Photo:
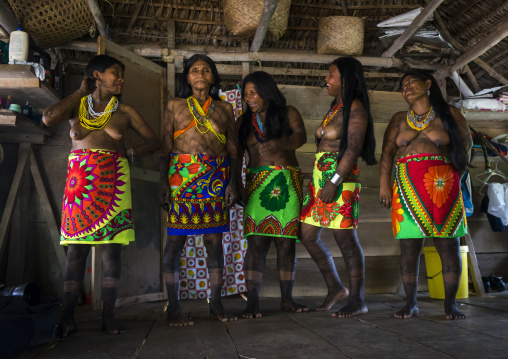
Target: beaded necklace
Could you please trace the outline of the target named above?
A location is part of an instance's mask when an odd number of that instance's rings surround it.
[[[321,134],[322,136],[324,133],[324,129],[329,122],[339,113],[342,112],[343,108],[343,103],[339,104],[341,105],[334,105],[334,106],[327,114],[323,120],[321,126],[322,127]]]
[[[420,115],[415,114],[413,110],[410,108],[407,112],[407,122],[410,127],[418,131],[421,131],[428,127],[431,121],[435,118],[436,114],[431,105],[429,111],[424,114]]]
[[[262,143],[266,141],[266,134],[265,127],[262,123],[260,114],[254,114],[253,112],[252,117],[252,124],[254,128],[254,134],[258,142]]]
[[[188,107],[196,123],[196,128],[202,135],[210,131],[215,134],[218,139],[221,143],[226,143],[226,137],[222,134],[217,133],[214,129],[209,120],[213,112],[214,105],[211,96],[205,103],[202,108],[197,100],[192,96],[187,98]],[[198,125],[207,128],[203,131],[199,129]]]
[[[102,130],[109,121],[111,117],[113,112],[117,110],[119,103],[116,97],[112,96],[105,109],[103,112],[98,112],[94,111],[93,106],[93,98],[91,94],[82,98],[78,114],[81,125],[86,128],[90,130]]]

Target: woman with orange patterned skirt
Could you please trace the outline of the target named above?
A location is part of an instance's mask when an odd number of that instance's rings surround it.
[[[424,71],[412,70],[401,78],[402,95],[410,106],[409,110],[396,113],[391,120],[385,132],[380,167],[380,203],[392,211],[392,225],[395,238],[400,239],[401,257],[400,268],[406,296],[406,306],[394,314],[398,318],[409,318],[419,312],[416,300],[420,257],[425,238],[434,238],[434,243],[443,264],[443,276],[445,288],[444,308],[447,319],[464,319],[465,315],[456,308],[456,296],[460,281],[462,263],[461,262],[459,238],[468,232],[460,187],[460,179],[468,165],[468,155],[472,142],[466,120],[457,109],[447,104],[443,97],[436,81],[431,75]],[[394,156],[398,158],[396,166],[395,183],[392,190],[390,185]]]
[[[332,316],[338,317],[351,317],[368,312],[364,299],[364,281],[365,271],[363,251],[356,232],[359,212],[360,175],[358,160],[361,156],[368,166],[377,163],[374,155],[375,143],[372,117],[370,113],[370,106],[361,63],[352,57],[342,57],[332,61],[326,81],[328,95],[334,97],[331,107],[315,134],[318,144],[312,178],[305,196],[301,216],[301,240],[320,270],[325,280],[328,292],[324,302],[317,310],[328,310],[338,301],[348,296],[348,303]],[[320,237],[323,228],[330,228],[345,260],[349,279],[350,291],[344,287],[339,278],[331,253]]]
[[[61,244],[68,247],[64,277],[63,310],[59,325],[59,335],[63,338],[78,330],[73,315],[81,291],[88,254],[91,246],[99,246],[102,259],[102,329],[111,334],[125,333],[126,329],[115,321],[114,308],[117,295],[121,269],[121,246],[135,240],[131,211],[130,170],[128,161],[138,154],[155,152],[160,146],[157,136],[134,108],[118,102],[124,86],[124,65],[116,59],[105,55],[100,55],[93,58],[86,67],[84,77],[80,89],[61,101],[45,109],[43,115],[43,121],[48,127],[69,120],[71,125],[70,134],[72,141],[72,148],[69,156],[68,169],[62,212],[61,235]],[[125,148],[124,140],[130,127],[145,141],[140,146]]]

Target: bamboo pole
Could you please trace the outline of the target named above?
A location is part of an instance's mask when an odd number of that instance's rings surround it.
[[[402,48],[407,41],[423,24],[433,13],[434,11],[444,0],[431,0],[421,13],[415,18],[409,27],[407,27],[403,34],[400,35],[394,42],[391,47],[382,54],[382,57],[391,57],[401,48]]]
[[[97,0],[87,0],[90,10],[96,22],[101,36],[106,36],[106,24],[104,18],[102,14],[99,6],[97,2]]]
[[[475,91],[475,92],[479,92],[481,89],[473,73],[468,65],[464,66],[466,74],[467,75],[472,84]]]
[[[265,0],[264,4],[264,8],[253,40],[251,45],[250,52],[258,52],[261,47],[262,43],[264,39],[270,23],[273,14],[278,4],[279,0]]]

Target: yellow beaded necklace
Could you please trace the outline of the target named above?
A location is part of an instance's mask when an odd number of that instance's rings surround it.
[[[103,112],[97,112],[93,110],[93,99],[91,94],[82,98],[81,99],[80,106],[78,114],[81,125],[86,128],[90,130],[102,130],[109,121],[112,115],[112,113],[116,111],[118,107],[118,101],[116,97],[112,96],[108,104]]]
[[[193,117],[196,123],[196,128],[202,135],[210,131],[215,134],[218,139],[221,143],[226,143],[226,137],[222,134],[216,132],[210,122],[209,118],[213,112],[214,105],[210,96],[204,105],[205,109],[202,108],[196,99],[191,95],[187,100],[189,110]],[[202,130],[197,126],[199,125],[207,129],[202,131]]]

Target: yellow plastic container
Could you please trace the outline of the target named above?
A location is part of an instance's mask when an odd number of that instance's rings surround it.
[[[442,273],[442,266],[440,257],[435,247],[424,247],[423,250],[425,257],[428,284],[430,297],[436,299],[445,299],[444,283]],[[462,272],[456,299],[469,298],[468,281],[468,264],[467,260],[468,246],[460,246],[461,257],[462,261]]]

